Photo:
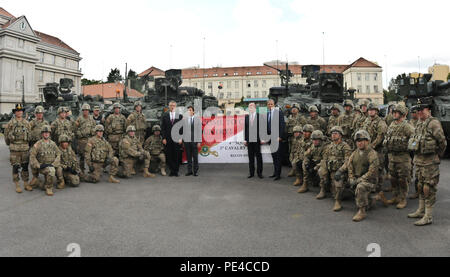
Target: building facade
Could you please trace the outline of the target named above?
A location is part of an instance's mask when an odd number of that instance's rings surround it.
[[[431,75],[432,73],[432,81],[440,80],[446,82],[448,81],[449,74],[450,72],[450,67],[447,65],[435,64],[428,69],[428,70]]]
[[[58,81],[63,78],[68,78],[73,80],[74,86],[73,91],[77,94],[81,94],[81,79],[82,75],[79,65],[81,58],[79,53],[59,39],[53,36],[33,30],[25,16],[15,17],[2,8],[0,8],[0,113],[9,113],[15,104],[22,101],[22,95],[24,94],[26,102],[40,102],[43,96],[42,93],[46,83],[60,82]]]

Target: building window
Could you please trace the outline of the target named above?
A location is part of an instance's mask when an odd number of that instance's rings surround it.
[[[232,93],[230,92],[227,93],[227,98],[230,99],[232,98]]]
[[[235,88],[238,89],[239,89],[239,84],[240,86],[239,81],[235,81]]]
[[[55,73],[54,72],[50,72],[50,82],[55,82]]]
[[[65,57],[63,60],[63,64],[62,65],[63,67],[67,67],[67,60]]]
[[[378,87],[376,84],[374,87],[374,91],[375,93],[379,93]]]
[[[194,74],[194,78],[198,78],[198,77],[197,73],[195,76]]]
[[[267,84],[266,80],[262,80],[262,87],[265,88]]]
[[[378,79],[378,75],[376,72],[374,75],[374,81],[377,81]]]
[[[254,86],[256,89],[259,85],[259,82],[260,81],[256,80],[254,82]]]
[[[358,93],[362,93],[363,91],[362,90],[362,86],[360,85],[358,85],[358,90],[357,91]]]
[[[362,75],[363,74],[359,73],[357,75],[357,80],[360,81],[362,80]]]
[[[227,81],[227,88],[230,89],[231,87],[231,81]]]
[[[228,73],[224,73],[223,76],[226,76],[224,77],[228,76]]]
[[[204,74],[204,77],[208,77],[208,74]]]
[[[370,86],[366,86],[366,93],[370,93]]]
[[[251,92],[247,92],[247,98],[251,98]]]
[[[220,93],[219,95],[219,99],[224,99],[224,93]]]
[[[43,52],[39,52],[40,58],[40,63],[43,63],[44,61],[44,53]]]
[[[254,97],[257,98],[259,97],[259,91],[255,91],[254,93]]]
[[[269,72],[268,70],[267,75],[272,75],[273,74],[270,70]]]
[[[218,74],[216,73],[212,75],[214,76],[212,77],[218,77]]]
[[[240,74],[238,72],[234,72],[234,76],[238,76]]]
[[[247,81],[247,88],[251,88],[251,82],[249,81]]]
[[[239,99],[240,97],[240,93],[239,92],[235,92],[235,99]]]
[[[368,81],[370,80],[370,75],[371,74],[367,73],[365,75],[365,80]]]
[[[43,71],[42,70],[38,70],[38,80],[39,82],[43,82]]]
[[[249,75],[252,75],[252,72],[248,72],[245,74]]]
[[[262,72],[258,72],[255,74],[259,75],[262,75]]]

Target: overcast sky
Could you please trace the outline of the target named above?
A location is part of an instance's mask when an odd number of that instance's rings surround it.
[[[418,72],[420,63],[422,72],[436,62],[450,64],[450,57],[448,29],[449,23],[449,1],[441,0],[418,1],[414,0],[379,0],[375,1],[337,0],[308,1],[302,0],[236,0],[218,1],[196,0],[138,0],[120,1],[114,0],[102,1],[2,0],[0,5],[15,16],[25,15],[34,29],[58,37],[82,54],[81,67],[85,78],[105,80],[110,68],[117,67],[124,71],[126,61],[130,68],[140,73],[152,65],[162,69],[203,66],[203,45],[205,44],[206,66],[238,66],[261,65],[266,61],[278,59],[296,61],[302,64],[322,64],[323,56],[322,46],[325,39],[325,64],[348,64],[360,57],[379,63],[390,78],[404,72]]]

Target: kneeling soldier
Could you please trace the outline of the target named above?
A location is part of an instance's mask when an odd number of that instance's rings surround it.
[[[56,175],[57,173],[58,183],[57,189],[64,189],[65,185],[67,184],[73,187],[78,187],[80,183],[79,175],[81,171],[77,158],[77,156],[70,146],[70,138],[66,135],[62,135],[59,140],[60,146],[59,148],[61,152],[61,156],[60,161],[61,166],[57,168]]]
[[[293,170],[294,174],[296,177],[296,181],[294,182],[294,186],[299,186],[302,184],[303,178],[303,172],[302,168],[303,156],[302,150],[303,138],[302,134],[303,136],[302,126],[297,125],[293,129],[293,137],[291,141],[290,152],[290,160]]]
[[[150,160],[151,158],[149,152],[145,151],[142,147],[139,139],[135,135],[136,130],[134,126],[129,126],[127,129],[127,134],[122,140],[119,144],[119,153],[120,161],[124,168],[123,174],[126,179],[132,176],[132,173],[135,168],[137,161],[144,162],[144,172],[143,176],[147,178],[156,176],[148,171],[150,164]]]
[[[356,132],[355,137],[357,148],[350,157],[347,165],[350,188],[355,191],[355,196],[356,204],[359,210],[353,218],[353,221],[359,222],[365,219],[367,215],[366,212],[370,206],[369,199],[370,194],[376,191],[377,182],[378,180],[379,166],[378,153],[373,149],[369,145],[371,139],[369,133],[364,130]]]
[[[159,159],[160,163],[161,173],[162,176],[166,176],[166,157],[164,151],[164,146],[162,142],[161,129],[160,125],[156,125],[152,128],[153,136],[151,136],[145,141],[144,145],[144,149],[149,152],[152,158],[156,158]]]
[[[56,168],[60,167],[60,151],[57,145],[50,138],[51,130],[51,126],[44,126],[42,129],[42,139],[35,144],[32,148],[30,155],[30,160],[32,168],[39,171],[39,173],[45,175],[45,184],[46,194],[49,196],[53,196],[53,191],[54,179],[56,175]]]
[[[85,177],[83,181],[91,183],[96,183],[100,182],[101,176],[103,172],[103,168],[110,165],[110,172],[109,183],[121,183],[115,177],[118,172],[119,161],[114,155],[114,151],[110,144],[106,140],[103,136],[104,131],[104,127],[101,125],[97,125],[95,128],[96,135],[92,138],[89,139],[85,149],[85,161],[89,168],[90,174]]]
[[[308,186],[314,182],[312,181],[320,179],[321,172],[320,167],[321,169],[321,163],[325,148],[325,144],[324,142],[325,138],[322,131],[317,130],[312,133],[311,137],[313,142],[312,147],[306,150],[305,151],[303,165],[303,172],[304,178],[302,187],[298,191],[298,193],[304,193],[309,190]]]

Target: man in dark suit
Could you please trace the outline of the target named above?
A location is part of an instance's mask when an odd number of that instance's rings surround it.
[[[182,120],[183,116],[175,111],[177,106],[176,102],[172,101],[169,104],[169,112],[165,113],[161,120],[161,125],[163,141],[165,148],[166,157],[168,166],[170,170],[170,177],[178,177],[179,168],[180,164],[180,153],[182,144],[182,140],[177,141],[173,141],[171,134],[173,126]]]
[[[285,122],[283,112],[279,109],[275,107],[275,101],[271,98],[267,103],[268,112],[266,117],[267,123],[267,133],[270,137],[270,141],[262,141],[262,144],[269,144],[271,149],[274,167],[274,174],[269,178],[275,178],[274,181],[277,181],[281,179],[282,166],[281,163],[281,143],[285,135]]]
[[[189,116],[184,119],[183,129],[184,145],[188,162],[188,168],[186,176],[193,176],[197,177],[199,169],[198,156],[198,149],[201,145],[202,139],[202,123],[201,119],[195,116],[195,109],[191,105],[188,109]]]
[[[263,170],[263,163],[261,151],[261,143],[259,133],[259,115],[256,111],[256,107],[255,103],[249,103],[249,114],[245,116],[245,140],[244,144],[248,147],[249,167],[249,171],[250,173],[248,178],[253,178],[255,175],[255,156],[256,158],[257,166],[256,170],[259,178],[262,179],[264,178],[262,174]]]

